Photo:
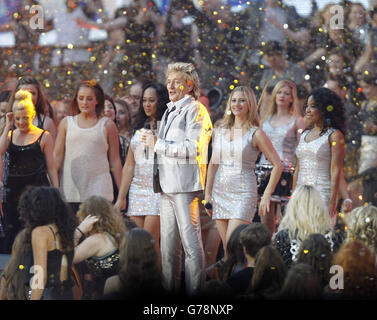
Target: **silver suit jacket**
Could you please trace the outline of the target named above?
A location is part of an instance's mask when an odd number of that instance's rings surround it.
[[[158,139],[154,149],[157,155],[157,159],[161,189],[165,193],[172,193],[191,192],[204,190],[208,155],[208,147],[212,132],[212,123],[208,112],[205,106],[190,96],[186,96],[175,104],[176,110],[170,114],[165,125],[165,121],[168,113],[167,109],[161,120],[158,131]]]

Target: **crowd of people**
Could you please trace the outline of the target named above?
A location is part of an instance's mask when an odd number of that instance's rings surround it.
[[[75,31],[69,49],[53,53],[38,47],[38,35],[21,23],[28,18],[26,7],[5,29],[19,30],[18,37],[31,33],[38,49],[21,46],[12,48],[2,67],[0,100],[1,210],[0,250],[10,258],[1,274],[0,299],[167,299],[178,297],[220,297],[234,301],[281,299],[371,299],[377,295],[377,81],[375,52],[377,23],[377,6],[366,9],[359,3],[343,1],[344,27],[335,28],[333,4],[314,11],[309,18],[300,17],[294,9],[280,1],[248,2],[242,10],[234,11],[220,0],[202,1],[199,6],[191,1],[171,1],[165,18],[152,2],[139,1],[116,10],[113,18],[106,17],[100,0],[86,5],[74,0],[66,2],[66,13],[53,19],[52,28],[66,24]],[[110,39],[92,45],[82,40],[92,28],[106,29]]]

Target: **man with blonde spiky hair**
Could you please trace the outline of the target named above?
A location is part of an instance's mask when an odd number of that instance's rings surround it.
[[[148,141],[154,140],[155,161],[154,176],[159,179],[160,190],[161,194],[160,222],[161,226],[161,248],[162,270],[166,288],[170,291],[177,291],[180,286],[181,264],[181,248],[182,244],[185,254],[185,265],[186,291],[190,296],[197,292],[204,280],[204,268],[205,264],[199,213],[199,194],[204,191],[208,146],[212,131],[212,124],[205,106],[198,101],[200,81],[194,66],[190,63],[177,62],[168,65],[166,76],[166,81],[170,102],[167,104],[168,108],[162,117],[157,136],[152,137],[151,131],[146,131],[141,138],[146,145]],[[155,181],[156,188],[158,183]]]

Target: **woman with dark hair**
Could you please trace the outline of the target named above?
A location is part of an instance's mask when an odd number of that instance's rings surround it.
[[[296,155],[297,161],[293,184],[293,191],[296,186],[305,185],[313,185],[320,193],[321,197],[328,209],[330,216],[335,224],[337,213],[337,196],[340,189],[340,185],[342,177],[345,145],[344,139],[345,129],[345,112],[343,104],[338,95],[332,91],[326,88],[320,88],[313,91],[307,101],[307,106],[305,112],[305,121],[308,129],[302,134],[298,145],[296,149]]]
[[[67,201],[72,205],[76,212],[79,204],[94,194],[102,196],[112,202],[114,197],[110,170],[119,189],[122,172],[122,167],[119,154],[119,144],[117,127],[114,122],[103,115],[105,96],[101,87],[95,80],[81,82],[76,91],[70,105],[71,115],[63,119],[60,123],[54,153],[56,164],[61,176],[60,188]]]
[[[313,270],[317,275],[319,279],[322,289],[329,283],[330,277],[330,268],[332,264],[333,255],[330,244],[326,238],[323,234],[313,233],[308,236],[302,243],[298,252],[297,257],[296,263],[304,263],[308,264],[312,266]]]
[[[77,223],[76,218],[70,210],[68,205],[64,202],[58,189],[53,187],[34,187],[24,192],[20,199],[18,207],[22,221],[24,221],[26,229],[30,230],[31,234],[31,247],[26,257],[26,261],[25,270],[31,280],[26,282],[31,284],[30,300],[49,299],[57,300],[60,299],[73,299],[72,264],[74,252],[74,234]],[[34,267],[34,272],[30,268]],[[42,280],[41,275],[44,275]]]
[[[155,131],[157,128],[157,123],[161,118],[167,107],[169,100],[168,92],[165,86],[159,83],[151,82],[144,86],[139,109],[134,128],[136,130],[131,140],[131,144],[128,153],[126,162],[123,168],[123,176],[119,193],[115,206],[116,210],[120,210],[124,207],[125,197],[129,191],[129,202],[127,215],[131,217],[139,227],[145,229],[150,232],[155,240],[157,248],[159,249],[160,226],[159,213],[159,209],[160,193],[153,193],[153,148],[144,147],[140,139],[141,133],[149,127],[148,130]]]
[[[240,237],[241,231],[245,229],[249,225],[245,223],[237,226],[233,231],[229,238],[225,253],[226,257],[223,263],[218,268],[218,276],[219,280],[223,281],[227,281],[231,276],[233,274],[243,269],[247,266],[247,261],[245,256],[243,250],[242,246],[240,242]]]
[[[47,98],[41,85],[38,80],[33,77],[29,76],[23,76],[18,82],[15,89],[14,93],[20,90],[25,90],[29,91],[32,95],[32,100],[36,110],[36,116],[33,122],[33,125],[45,130],[49,131],[52,137],[54,142],[55,142],[57,132],[55,123],[53,119],[54,115],[53,110]],[[14,95],[13,93],[10,103],[13,104]]]
[[[104,295],[110,298],[144,299],[146,297],[160,297],[164,292],[162,281],[161,270],[159,266],[159,255],[156,247],[156,243],[150,233],[145,230],[138,228],[134,228],[126,233],[120,245],[119,251],[120,253],[120,266],[118,274],[112,277],[108,278],[105,284]]]

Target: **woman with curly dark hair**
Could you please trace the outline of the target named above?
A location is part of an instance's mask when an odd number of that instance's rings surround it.
[[[31,242],[31,246],[28,252],[26,253],[24,269],[31,280],[26,282],[30,284],[29,299],[33,300],[46,299],[51,299],[55,300],[62,299],[73,299],[72,263],[74,254],[74,232],[77,225],[76,219],[69,207],[62,198],[58,189],[54,187],[47,187],[46,186],[29,188],[21,196],[18,207],[21,219],[24,221],[25,229],[30,230]]]
[[[340,185],[342,177],[345,145],[344,139],[345,129],[345,111],[341,99],[333,92],[326,88],[320,88],[313,91],[307,101],[304,120],[307,128],[302,134],[298,145],[296,149],[296,156],[297,160],[293,184],[293,190],[296,186],[303,185],[312,185],[320,192],[322,200],[328,206],[329,214],[335,224],[337,209],[337,196],[340,189]]]

